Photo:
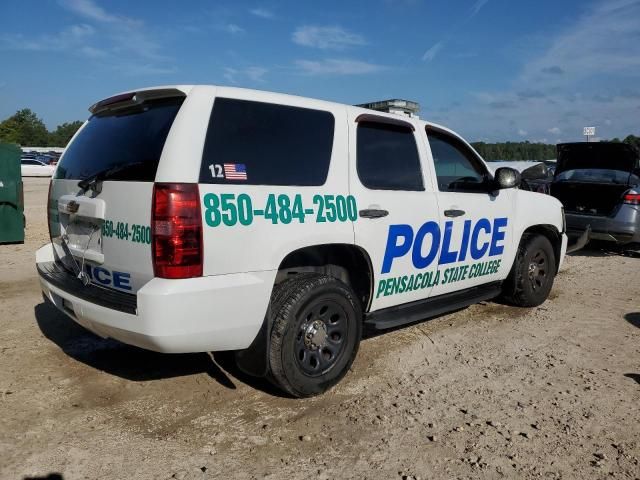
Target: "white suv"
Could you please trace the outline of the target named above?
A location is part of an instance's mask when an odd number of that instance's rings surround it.
[[[516,306],[536,306],[546,300],[568,245],[561,203],[551,197],[517,189],[519,173],[506,167],[491,175],[481,157],[462,139],[448,129],[423,121],[339,104],[267,92],[212,86],[176,86],[138,90],[102,100],[89,108],[92,115],[75,136],[59,162],[50,187],[48,208],[51,243],[37,251],[37,266],[45,296],[78,323],[101,336],[161,352],[236,351],[238,366],[248,373],[266,376],[291,396],[310,396],[327,390],[346,374],[357,352],[363,328],[387,329],[500,296]]]

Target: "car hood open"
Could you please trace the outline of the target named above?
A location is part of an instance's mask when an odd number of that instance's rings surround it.
[[[555,172],[556,176],[560,173],[565,171],[579,169],[603,169],[616,170],[630,172],[638,166],[639,156],[637,151],[629,145],[624,143],[600,142],[582,142],[578,143],[557,144],[557,166]]]

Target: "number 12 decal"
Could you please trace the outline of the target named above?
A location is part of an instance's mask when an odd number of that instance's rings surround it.
[[[218,164],[210,164],[209,167],[211,174],[212,178],[225,178],[223,173],[223,169],[222,165]]]

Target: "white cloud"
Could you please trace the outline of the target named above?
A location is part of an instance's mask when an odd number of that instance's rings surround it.
[[[268,71],[268,69],[261,67],[253,66],[246,68],[244,72],[249,79],[255,82],[264,82],[264,76]]]
[[[122,16],[112,14],[108,12],[92,0],[61,0],[60,3],[68,9],[86,18],[100,22],[109,23],[122,22],[137,23],[135,20]]]
[[[471,13],[470,14],[472,17],[478,14],[483,7],[487,4],[489,0],[477,0],[471,9]]]
[[[518,131],[518,135],[522,137],[524,137],[528,135],[528,132],[526,130],[520,129]]]
[[[429,61],[429,62],[435,59],[435,58],[443,47],[444,45],[444,41],[440,41],[436,43],[431,47],[423,54],[422,59],[424,61]]]
[[[232,84],[237,84],[242,82],[243,80],[255,83],[264,83],[264,76],[268,73],[269,69],[258,66],[251,66],[240,69],[229,67],[224,68],[223,78],[228,82]]]
[[[176,73],[177,69],[172,66],[162,66],[151,63],[135,63],[130,62],[126,63],[114,64],[114,69],[121,71],[123,75],[132,76],[142,76],[149,75],[151,76],[164,75]]]
[[[564,85],[595,75],[621,74],[637,76],[640,69],[640,50],[639,46],[640,32],[640,0],[602,0],[578,18],[575,24],[554,38],[546,52],[529,63],[523,71],[522,80],[531,84]]]
[[[264,8],[253,8],[255,9],[250,9],[249,11],[252,15],[266,19],[271,19],[275,18],[275,16],[273,12]]]
[[[87,19],[101,23],[104,32],[102,40],[111,42],[113,51],[125,51],[148,60],[161,60],[166,59],[161,47],[145,30],[144,23],[140,20],[109,12],[92,0],[60,0],[63,6],[74,13]]]
[[[107,52],[101,49],[86,45],[80,48],[80,52],[87,57],[92,58],[104,58],[108,56]]]
[[[469,11],[469,13],[466,17],[454,24],[449,28],[449,32],[442,39],[431,46],[422,56],[422,61],[432,62],[440,52],[451,39],[455,37],[458,31],[466,26],[480,11],[488,2],[490,0],[476,0],[476,1]],[[467,58],[476,55],[472,54],[460,54],[455,58]]]
[[[358,75],[378,72],[387,68],[385,66],[352,59],[325,59],[320,61],[306,60],[297,60],[295,63],[296,67],[304,74],[309,75]]]
[[[235,84],[239,83],[237,81],[238,70],[235,69],[230,67],[225,67],[223,77],[230,83]]]
[[[85,24],[78,24],[67,27],[55,35],[47,34],[38,36],[32,35],[27,37],[22,34],[0,34],[0,49],[9,50],[40,51],[72,51],[77,50],[81,51],[86,41],[95,34],[95,29],[89,25]]]
[[[163,51],[163,46],[148,33],[143,21],[108,11],[93,0],[59,0],[62,6],[75,14],[99,24],[101,46],[89,45],[84,44],[82,50],[88,57],[104,57],[108,55],[112,58],[112,63],[117,70],[123,66],[130,66],[132,71],[149,72],[167,72],[173,68],[165,64],[170,60]]]
[[[528,44],[531,53],[522,55],[527,60],[509,88],[501,91],[473,92],[468,102],[443,114],[441,121],[472,139],[487,136],[495,140],[507,140],[514,135],[513,125],[528,133],[527,138],[548,138],[552,141],[558,138],[568,141],[581,140],[582,128],[587,125],[600,125],[599,134],[604,138],[620,137],[638,131],[638,116],[640,109],[640,24],[640,0],[597,0],[583,5],[583,13],[578,12],[573,23],[538,42],[532,41]]]
[[[340,50],[348,47],[365,45],[366,42],[363,36],[349,31],[337,26],[300,26],[293,32],[292,37],[293,42],[300,45],[305,46],[322,49],[333,49]]]
[[[637,120],[640,107],[640,99],[626,94],[613,95],[608,102],[599,101],[591,96],[568,96],[562,92],[548,93],[541,97],[520,98],[515,91],[497,93],[478,93],[461,106],[452,108],[442,116],[440,122],[458,131],[471,140],[486,136],[494,140],[509,140],[513,134],[512,125],[518,125],[519,130],[527,133],[527,138],[543,138],[550,135],[570,141],[580,141],[582,137],[582,127],[592,125],[602,125],[599,134],[604,138],[621,137],[638,131]],[[606,118],[616,118],[615,125],[607,125]],[[519,136],[524,136],[521,132],[517,132]]]
[[[231,23],[228,23],[224,28],[227,32],[233,35],[245,33],[245,29],[235,24]]]

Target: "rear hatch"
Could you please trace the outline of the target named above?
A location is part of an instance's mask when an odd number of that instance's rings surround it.
[[[622,201],[624,193],[637,183],[638,154],[631,146],[621,143],[598,142],[600,143],[583,143],[561,144],[557,146],[558,157],[554,180],[551,186],[551,194],[562,202],[566,211],[588,215],[608,216],[615,213],[616,208]]]
[[[68,271],[77,275],[81,270],[86,275],[85,280],[99,286],[134,293],[153,277],[151,238],[151,221],[153,186],[164,145],[175,118],[184,100],[184,93],[174,89],[164,89],[125,94],[102,101],[91,107],[92,116],[71,141],[57,167],[51,183],[48,206],[49,227],[56,258]]]

